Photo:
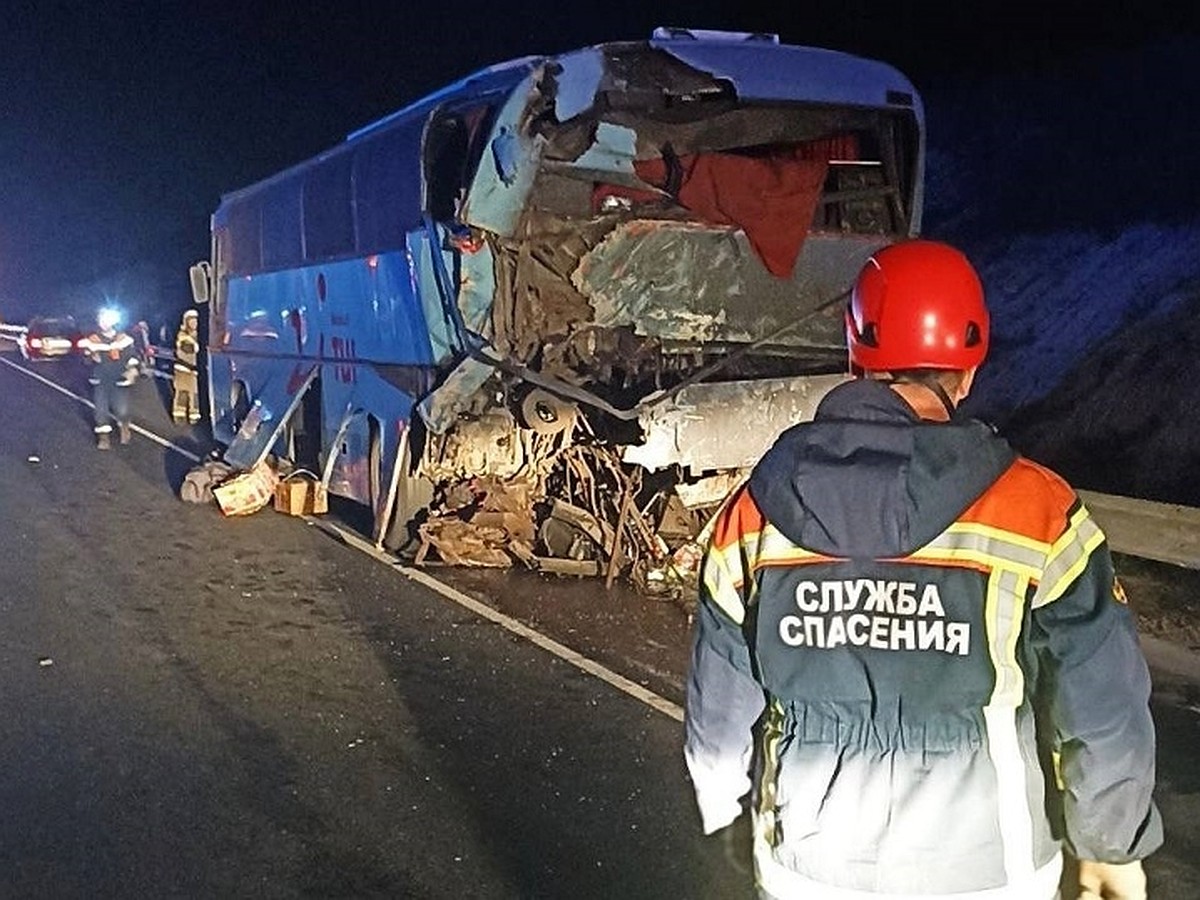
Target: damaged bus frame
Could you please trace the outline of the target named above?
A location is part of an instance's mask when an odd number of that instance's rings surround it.
[[[649,41],[605,44],[552,57],[531,57],[487,68],[364,128],[321,155],[224,197],[212,218],[212,260],[192,267],[194,298],[209,305],[209,415],[228,462],[249,469],[272,455],[319,475],[330,491],[370,508],[376,545],[436,555],[450,564],[507,565],[520,562],[545,571],[631,577],[643,587],[678,585],[694,570],[699,537],[717,507],[783,429],[811,415],[823,393],[845,376],[843,313],[847,286],[872,251],[919,231],[924,173],[924,119],[919,97],[908,79],[886,64],[823,49],[783,45],[772,35],[658,29]]]

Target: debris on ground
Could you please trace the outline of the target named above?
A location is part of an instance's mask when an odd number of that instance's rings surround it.
[[[274,490],[274,510],[291,516],[320,515],[328,512],[328,494],[326,488],[315,474],[304,469],[297,469],[279,478]]]
[[[504,568],[520,565],[548,574],[604,578],[607,587],[619,576],[632,582],[643,594],[675,596],[693,593],[701,554],[697,535],[704,533],[717,508],[707,504],[688,509],[680,495],[645,480],[641,469],[623,464],[615,450],[601,446],[576,444],[549,456],[546,466],[531,469],[518,478],[480,477],[453,484],[441,491],[418,531],[420,544],[414,562],[419,565],[434,557],[449,565]]]
[[[249,515],[265,507],[273,501],[276,486],[279,481],[279,477],[273,468],[265,462],[259,462],[251,470],[241,472],[213,487],[212,492],[223,514],[228,517]]]
[[[234,467],[218,459],[209,459],[189,471],[180,487],[179,496],[185,502],[201,504],[213,503],[215,499],[213,489],[234,475],[236,471]]]

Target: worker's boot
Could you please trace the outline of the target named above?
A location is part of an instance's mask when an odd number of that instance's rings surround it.
[[[120,423],[120,443],[123,445],[129,443],[131,438],[131,427],[129,423]]]
[[[102,450],[108,450],[111,448],[110,437],[109,433],[105,432],[97,434],[97,449]]]

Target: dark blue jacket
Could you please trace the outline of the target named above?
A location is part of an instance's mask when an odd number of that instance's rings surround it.
[[[753,780],[757,866],[762,884],[778,896],[986,896],[1022,900],[1053,897],[1062,839],[1080,857],[1118,863],[1144,857],[1161,844],[1161,821],[1153,804],[1154,734],[1148,708],[1149,677],[1103,535],[1073,491],[1052,472],[1018,456],[982,422],[922,422],[896,393],[880,382],[858,380],[831,390],[811,421],[784,432],[720,516],[704,563],[686,715],[686,755],[707,831],[731,822]]]

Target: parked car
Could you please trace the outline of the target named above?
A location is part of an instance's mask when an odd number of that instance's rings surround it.
[[[19,340],[20,349],[26,359],[41,359],[61,357],[75,353],[82,334],[74,318],[70,316],[57,316],[55,317],[34,317],[28,322],[26,331]]]

